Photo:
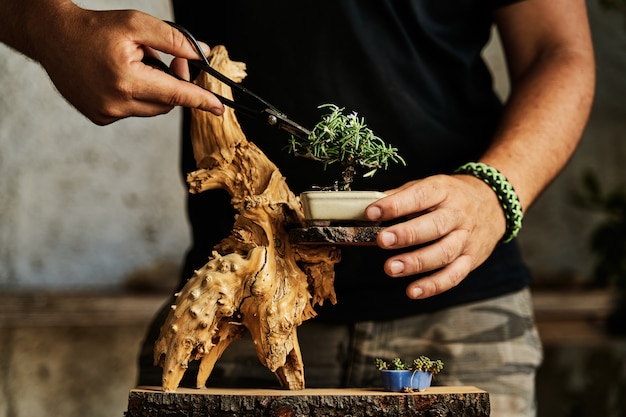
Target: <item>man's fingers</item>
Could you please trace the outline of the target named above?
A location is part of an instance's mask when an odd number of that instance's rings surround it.
[[[115,122],[124,118],[130,117],[130,115],[138,117],[150,117],[167,113],[173,109],[173,106],[167,105],[160,103],[137,101],[136,100],[123,105],[115,106],[114,110],[109,111],[105,110],[94,115],[86,115],[91,121],[97,125],[104,126]]]
[[[170,66],[171,70],[180,77],[186,80],[190,81],[190,74],[188,62],[186,59],[180,58],[175,58],[171,61]]]
[[[426,213],[409,220],[401,224],[389,226],[379,233],[377,240],[378,246],[385,249],[394,249],[410,247],[434,241],[448,234],[458,227],[459,219],[453,214],[447,214],[452,211],[449,210],[443,213],[439,210]]]
[[[471,270],[471,257],[466,255],[458,258],[451,264],[427,277],[416,280],[407,286],[406,293],[409,298],[416,299],[424,299],[435,295],[440,294],[453,288],[457,285],[468,275]]]
[[[402,254],[389,258],[384,265],[385,272],[392,277],[403,277],[432,271],[443,268],[452,263],[462,256],[464,248],[464,240],[462,231],[455,231],[436,242]]]
[[[141,88],[137,88],[133,96],[137,100],[149,102],[159,102],[168,104],[172,106],[180,106],[199,109],[210,112],[216,115],[222,115],[224,111],[224,107],[217,97],[208,91],[190,82],[179,80],[159,70],[146,66],[145,79],[141,80]]]
[[[366,214],[370,220],[378,221],[382,221],[394,219],[404,216],[414,215],[421,212],[429,210],[439,204],[444,200],[446,196],[445,192],[446,188],[443,176],[431,177],[425,180],[419,180],[409,183],[402,187],[386,192],[387,196],[382,198],[369,206],[366,210]]]
[[[139,36],[136,40],[137,42],[173,56],[188,59],[199,59],[200,57],[195,47],[185,35],[181,31],[165,22],[157,19],[151,18],[145,23],[144,28],[141,32],[144,36]],[[209,46],[202,42],[199,43],[205,55],[209,54]]]

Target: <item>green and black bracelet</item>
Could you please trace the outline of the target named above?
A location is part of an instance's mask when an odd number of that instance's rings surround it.
[[[491,187],[497,196],[506,218],[506,230],[501,242],[508,243],[516,237],[521,228],[523,217],[522,208],[517,195],[514,189],[505,176],[496,169],[486,164],[482,163],[471,162],[461,166],[454,171],[455,174],[462,174],[471,175],[482,180]]]

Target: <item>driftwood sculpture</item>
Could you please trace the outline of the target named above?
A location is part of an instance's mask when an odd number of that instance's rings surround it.
[[[225,114],[219,118],[209,113],[194,110],[192,114],[192,142],[198,170],[187,175],[191,193],[197,193],[221,187],[230,193],[233,206],[238,212],[230,235],[216,246],[207,263],[193,274],[177,297],[155,346],[155,362],[163,367],[162,387],[168,392],[177,388],[190,360],[201,360],[196,386],[204,386],[216,362],[230,343],[247,331],[251,333],[260,362],[277,375],[281,386],[291,389],[303,389],[305,385],[303,363],[295,330],[302,322],[315,316],[313,306],[327,300],[336,303],[333,284],[335,263],[341,259],[338,250],[332,246],[294,245],[289,241],[288,228],[303,226],[304,219],[299,200],[290,190],[276,166],[252,143],[246,139],[232,109],[226,108]],[[212,49],[210,57],[212,67],[239,83],[246,76],[244,63],[230,61],[225,47],[217,46]],[[195,82],[232,100],[230,88],[203,72]]]

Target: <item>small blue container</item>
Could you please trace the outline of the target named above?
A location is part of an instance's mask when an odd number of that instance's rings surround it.
[[[415,390],[422,391],[431,386],[432,380],[432,374],[429,372],[423,372],[419,371],[414,373],[412,377],[411,388]]]
[[[380,370],[381,373],[383,384],[385,391],[394,392],[402,392],[406,388],[421,391],[423,391],[431,385],[432,379],[432,374],[428,372],[415,372],[408,370]]]
[[[413,372],[409,370],[381,370],[381,374],[383,383],[383,386],[386,391],[395,392],[402,392],[404,387],[410,387],[411,383],[411,377]]]

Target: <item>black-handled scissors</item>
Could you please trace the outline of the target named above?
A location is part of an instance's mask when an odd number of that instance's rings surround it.
[[[270,125],[283,130],[301,139],[307,139],[311,132],[297,123],[288,118],[285,114],[269,103],[236,82],[230,79],[218,71],[211,67],[209,61],[195,37],[185,28],[173,22],[164,21],[185,35],[192,44],[201,58],[201,60],[193,60],[189,62],[201,70],[206,72],[233,89],[237,91],[251,103],[250,105],[244,105],[212,92],[223,104],[232,108],[247,116],[264,121]],[[173,72],[165,63],[156,58],[150,57],[145,57],[142,61],[146,64],[157,68],[182,81],[186,81]]]

